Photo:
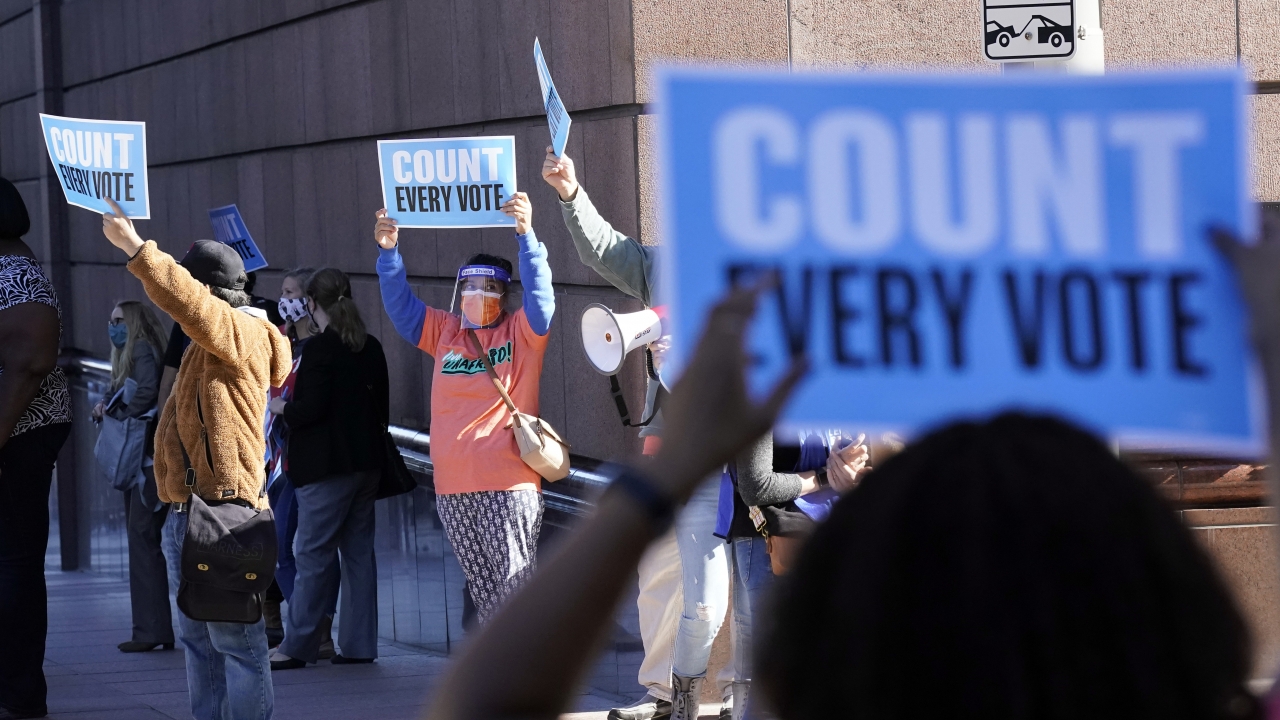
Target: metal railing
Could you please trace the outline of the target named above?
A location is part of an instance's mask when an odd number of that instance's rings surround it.
[[[555,483],[545,483],[543,489],[545,508],[544,521],[557,526],[566,527],[590,510],[596,496],[608,485],[609,477],[600,470],[604,461],[571,453],[571,470],[569,476]],[[389,429],[408,467],[418,479],[420,484],[434,491],[434,468],[430,453],[430,437],[429,432],[393,425]],[[67,353],[59,363],[77,385],[92,381],[102,387],[110,385],[110,362],[88,355]]]

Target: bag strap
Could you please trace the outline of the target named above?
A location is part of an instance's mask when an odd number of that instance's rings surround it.
[[[468,328],[466,333],[476,346],[481,361],[492,382],[512,415],[513,424],[516,428],[521,426],[520,413],[504,387],[479,339],[473,329]]]
[[[638,423],[632,423],[628,407],[616,374],[609,376],[610,391],[623,424],[626,427],[645,427],[651,424],[659,411],[663,399],[667,392],[654,368],[652,351],[645,348],[647,370],[650,381],[659,383],[658,389],[655,394],[653,409],[648,419]]]

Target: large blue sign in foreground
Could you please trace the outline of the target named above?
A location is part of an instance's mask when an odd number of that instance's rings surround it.
[[[401,228],[447,228],[514,227],[516,221],[502,212],[500,208],[517,191],[514,136],[485,136],[477,137],[378,141],[379,165],[385,206]]]
[[[143,122],[98,120],[61,117],[41,113],[40,118],[47,151],[69,204],[101,213],[111,212],[105,198],[114,199],[129,218],[149,219],[149,197],[147,177],[145,126]]]
[[[1015,77],[810,75],[673,70],[662,75],[660,107],[666,239],[665,267],[677,352],[688,358],[708,309],[733,281],[776,270],[781,284],[766,296],[748,341],[757,361],[751,384],[759,392],[787,366],[790,354],[807,353],[813,369],[783,418],[787,424],[915,432],[948,419],[1012,408],[1055,411],[1128,444],[1181,447],[1222,453],[1256,453],[1264,432],[1245,333],[1246,319],[1228,266],[1207,241],[1204,229],[1213,223],[1240,231],[1252,227],[1248,196],[1244,74],[1232,71],[1090,77],[1032,75]]]

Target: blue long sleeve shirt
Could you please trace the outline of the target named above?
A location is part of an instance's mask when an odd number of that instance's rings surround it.
[[[398,333],[415,347],[421,339],[426,316],[426,305],[414,295],[408,283],[403,259],[396,248],[381,250],[376,266],[384,307]],[[518,259],[523,289],[523,306],[531,328],[539,335],[545,336],[549,331],[555,308],[555,304],[551,270],[547,261],[547,248],[539,242],[531,229],[527,234],[515,235],[519,248]]]

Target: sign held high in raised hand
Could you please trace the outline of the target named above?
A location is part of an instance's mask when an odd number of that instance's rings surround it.
[[[68,118],[40,113],[40,118],[48,154],[69,204],[101,213],[112,211],[105,198],[112,198],[118,202],[126,216],[137,219],[149,219],[149,197],[147,177],[145,123],[141,122]]]
[[[572,121],[556,89],[540,45],[539,39],[535,37],[534,55],[544,108],[547,115],[554,154],[558,157],[563,155]]]
[[[1254,400],[1245,318],[1229,269],[1204,236],[1210,224],[1251,235],[1244,74],[1236,70],[1096,77],[1031,75],[1012,77],[818,75],[671,70],[661,75],[660,128],[669,249],[665,256],[676,353],[691,346],[706,312],[729,284],[767,271],[779,280],[752,331],[757,387],[787,367],[791,355],[808,354],[815,368],[784,419],[811,428],[848,425],[909,433],[952,418],[1015,407],[1057,412],[1132,446],[1167,447],[1245,456],[1261,449],[1262,427]]]
[[[516,220],[500,210],[516,191],[516,174],[514,136],[483,136],[477,137],[378,141],[379,165],[385,206],[401,228],[448,228],[515,227]]]

